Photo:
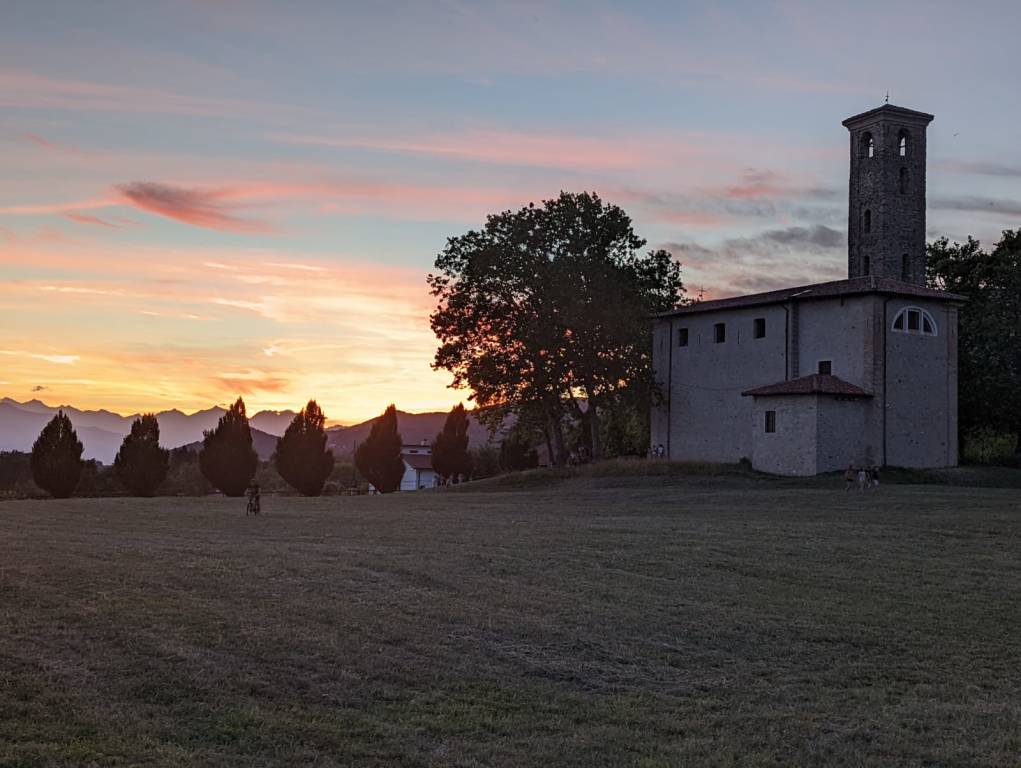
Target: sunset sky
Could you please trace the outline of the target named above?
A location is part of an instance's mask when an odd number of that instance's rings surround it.
[[[889,101],[937,115],[929,130],[928,236],[976,236],[991,246],[1001,229],[1021,226],[1021,68],[1016,55],[1021,4],[1010,2],[895,2],[599,3],[81,2],[13,1],[0,6],[0,395],[118,411],[204,408],[243,395],[250,410],[296,408],[315,396],[333,421],[350,422],[378,414],[391,400],[407,411],[442,409],[466,396],[448,389],[449,375],[429,370],[436,344],[428,325],[427,275],[446,238],[483,224],[485,214],[570,191],[592,190],[629,211],[639,234],[678,256],[689,291],[715,297],[841,277],[846,273],[847,138],[841,119]]]

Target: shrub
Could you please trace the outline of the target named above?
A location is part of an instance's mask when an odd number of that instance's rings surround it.
[[[513,432],[502,441],[500,448],[499,463],[502,470],[510,472],[537,468],[539,461],[537,449],[533,447],[519,434]]]

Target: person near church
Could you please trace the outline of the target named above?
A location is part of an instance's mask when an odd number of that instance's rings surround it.
[[[850,490],[853,486],[857,477],[857,471],[855,468],[853,463],[850,463],[847,468],[844,474],[845,484],[845,492]]]

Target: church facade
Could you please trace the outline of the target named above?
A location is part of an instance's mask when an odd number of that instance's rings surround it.
[[[850,165],[847,279],[682,306],[653,319],[653,366],[662,397],[651,413],[651,439],[671,460],[728,463],[748,458],[756,470],[785,475],[811,475],[845,468],[850,464],[925,468],[957,465],[957,315],[962,297],[925,287],[925,132],[932,115],[887,104],[843,121],[850,134]]]

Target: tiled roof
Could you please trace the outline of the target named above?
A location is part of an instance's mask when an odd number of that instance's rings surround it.
[[[403,454],[402,458],[412,469],[421,470],[427,470],[432,469],[431,456],[423,454]]]
[[[693,303],[659,314],[654,317],[667,317],[770,304],[784,303],[791,300],[806,300],[872,293],[908,296],[946,301],[965,301],[964,297],[958,295],[892,279],[870,276],[794,287],[775,291]]]
[[[872,394],[860,388],[833,375],[815,374],[756,388],[742,392],[742,396],[770,396],[783,395],[822,394],[852,397],[872,397]]]

